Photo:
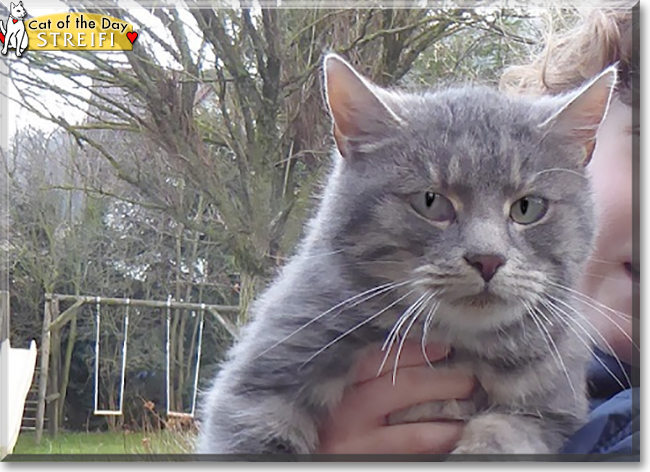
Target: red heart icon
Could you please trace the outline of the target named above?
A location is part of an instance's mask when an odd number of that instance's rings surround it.
[[[136,32],[127,32],[126,35],[130,42],[133,44],[137,37],[138,37],[138,33]]]

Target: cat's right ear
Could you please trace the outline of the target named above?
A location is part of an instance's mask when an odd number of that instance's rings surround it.
[[[371,83],[355,71],[346,61],[336,54],[327,54],[324,59],[324,76],[326,100],[333,120],[333,134],[340,153],[344,158],[351,158],[354,153],[355,145],[369,144],[378,141],[390,135],[390,131],[402,123],[401,119],[380,96],[387,93]]]
[[[552,116],[541,126],[549,126],[555,130],[558,136],[568,138],[583,145],[584,153],[582,165],[587,165],[590,161],[594,150],[597,131],[607,113],[617,80],[617,68],[615,65],[607,68],[592,80],[569,96],[569,100]]]

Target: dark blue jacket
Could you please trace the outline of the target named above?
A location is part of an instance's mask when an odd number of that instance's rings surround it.
[[[588,423],[578,430],[567,442],[562,452],[568,454],[598,454],[598,456],[585,457],[585,460],[619,461],[640,461],[640,441],[639,437],[640,421],[640,414],[639,410],[640,394],[639,388],[624,388],[620,385],[630,386],[626,378],[630,379],[638,386],[638,368],[634,373],[629,365],[623,363],[623,370],[614,358],[597,350],[596,356],[601,360],[602,364],[595,359],[590,367],[589,374],[589,388],[592,409]],[[611,373],[602,365],[605,364]]]

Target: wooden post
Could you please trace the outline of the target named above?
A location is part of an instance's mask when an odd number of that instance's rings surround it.
[[[67,393],[67,389],[69,381],[69,377],[74,346],[76,339],[77,317],[76,312],[70,322],[70,328],[64,361],[64,365],[62,374],[63,376],[61,383],[60,394],[60,406],[58,414],[58,423],[62,424],[64,420],[65,405],[65,401]]]
[[[40,356],[40,370],[36,424],[36,443],[40,444],[42,436],[44,424],[46,401],[46,396],[48,380],[50,353],[50,339],[51,307],[52,299],[46,295],[41,343]]]
[[[2,290],[0,292],[0,344],[6,339],[10,339],[10,295],[8,291]]]
[[[60,357],[60,351],[61,337],[60,330],[53,331],[50,327],[50,360],[48,384],[48,393],[46,399],[46,410],[49,418],[48,427],[49,432],[52,437],[56,436],[58,432],[58,409],[60,408],[59,385]],[[58,299],[54,298],[51,303],[50,316],[51,321],[56,320],[59,314],[59,303]],[[47,406],[47,398],[53,398],[51,405]]]
[[[84,300],[77,300],[71,307],[67,309],[51,322],[50,329],[52,332],[61,328],[74,316],[75,316],[79,308],[84,304]]]

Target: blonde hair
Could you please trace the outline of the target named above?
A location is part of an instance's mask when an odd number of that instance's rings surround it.
[[[638,16],[634,19],[630,9],[594,9],[583,15],[570,29],[559,33],[553,31],[547,36],[544,51],[529,64],[513,66],[507,69],[502,76],[501,87],[511,91],[556,94],[566,92],[579,86],[609,66],[618,63],[619,81],[616,95],[625,105],[633,106],[633,87],[638,91],[639,60],[633,49],[633,28],[638,28]]]

